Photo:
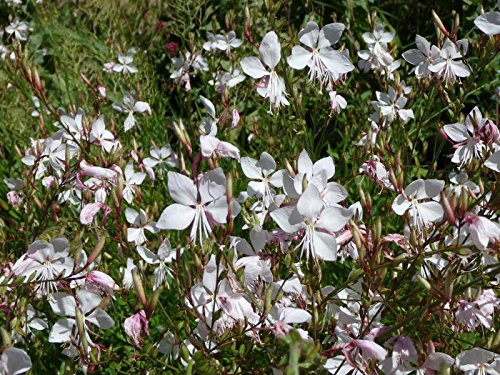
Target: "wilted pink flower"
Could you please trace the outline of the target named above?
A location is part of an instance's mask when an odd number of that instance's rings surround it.
[[[21,198],[18,192],[16,191],[11,191],[7,193],[7,200],[10,206],[14,208],[16,208],[20,206],[21,202]]]
[[[124,322],[124,328],[127,335],[133,339],[134,343],[137,347],[141,347],[142,339],[141,334],[143,333],[149,337],[148,323],[149,323],[144,310],[140,310],[139,312],[127,318]]]
[[[96,203],[91,203],[84,206],[80,213],[80,222],[85,225],[90,225],[97,214],[102,208],[104,212],[103,220],[104,222],[107,216],[111,211],[111,208],[107,205],[101,202],[94,202]]]

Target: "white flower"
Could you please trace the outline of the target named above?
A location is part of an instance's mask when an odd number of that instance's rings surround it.
[[[138,72],[138,68],[133,65],[133,57],[130,55],[124,55],[120,54],[119,53],[118,58],[119,63],[115,63],[112,67],[112,70],[115,72],[132,73],[130,74],[136,73]]]
[[[27,23],[19,21],[19,19],[15,18],[11,23],[11,24],[5,27],[5,31],[10,35],[14,34],[14,37],[18,40],[22,41],[26,41],[27,39],[28,30],[29,28]]]
[[[126,208],[125,214],[127,222],[130,224],[137,226],[137,228],[127,228],[127,242],[133,242],[137,246],[142,244],[147,241],[145,234],[145,230],[147,230],[151,233],[157,233],[158,231],[155,225],[155,222],[149,222],[146,214],[144,210],[140,209],[140,213],[131,208]]]
[[[166,238],[161,244],[158,249],[157,255],[153,253],[144,246],[138,246],[137,250],[142,259],[149,264],[154,265],[158,265],[154,272],[154,279],[153,290],[155,290],[160,286],[165,284],[167,280],[167,276],[172,277],[172,271],[167,264],[173,262],[171,261],[176,260],[176,249],[172,249],[169,241]]]
[[[435,62],[440,56],[440,51],[438,47],[434,46],[431,47],[430,43],[423,37],[417,34],[415,38],[417,49],[412,49],[405,52],[402,55],[405,60],[416,67],[415,70],[415,74],[417,78],[426,78],[430,77],[433,73],[429,70],[429,66]]]
[[[56,290],[57,284],[56,279],[60,277],[63,278],[68,276],[72,273],[74,265],[74,261],[69,255],[69,241],[65,238],[57,238],[49,242],[41,240],[37,240],[30,245],[27,252],[17,261],[13,267],[14,274],[18,276],[24,276],[27,280],[34,274],[33,280],[39,282],[36,289],[45,295]]]
[[[180,53],[180,57],[171,59],[174,65],[174,72],[170,76],[170,78],[174,79],[178,82],[182,83],[185,87],[186,92],[191,90],[191,86],[189,73],[191,68],[196,72],[201,70],[202,71],[209,71],[207,60],[198,53],[191,54],[189,51],[185,51],[184,54]]]
[[[467,116],[464,124],[458,123],[444,125],[443,130],[450,139],[455,143],[454,145],[455,151],[451,161],[459,164],[462,166],[471,163],[475,159],[481,158],[486,148],[486,146],[480,135],[483,128],[488,122],[488,120],[483,118],[480,110],[476,106]]]
[[[272,111],[272,107],[278,108],[282,105],[289,105],[286,95],[284,80],[276,73],[275,69],[281,58],[281,46],[275,32],[271,31],[265,35],[260,45],[259,50],[261,59],[271,71],[267,71],[263,66],[261,61],[256,57],[246,57],[239,63],[246,74],[256,79],[262,79],[258,86],[257,91],[261,96],[270,100],[270,111]]]
[[[325,85],[331,89],[333,82],[343,75],[353,70],[354,67],[347,56],[343,53],[333,49],[331,46],[337,43],[346,27],[341,23],[333,23],[325,25],[320,31],[318,25],[314,22],[310,22],[298,33],[299,41],[308,48],[305,48],[300,45],[292,47],[292,55],[288,57],[287,62],[294,69],[302,69],[307,65],[309,68],[309,80],[313,81],[319,80],[321,88]]]
[[[168,229],[181,230],[185,229],[192,224],[190,238],[195,242],[198,236],[201,242],[212,233],[212,225],[226,223],[228,212],[228,206],[226,194],[226,178],[221,168],[216,168],[200,176],[197,187],[192,180],[181,174],[174,172],[168,172],[168,185],[170,194],[176,203],[174,203],[164,209],[157,223],[158,229]]]
[[[123,197],[130,205],[133,200],[136,193],[136,188],[143,183],[146,176],[146,174],[142,172],[135,172],[134,167],[132,162],[129,162],[126,166],[124,170],[124,180]]]
[[[391,124],[397,117],[405,124],[410,118],[414,118],[414,112],[410,109],[403,109],[407,102],[407,98],[402,95],[399,96],[397,92],[391,87],[389,87],[388,93],[383,93],[376,90],[377,101],[372,101],[371,103],[373,108],[377,111],[379,115],[378,117],[384,120],[384,124],[386,123]]]
[[[251,181],[248,185],[247,191],[250,196],[252,196],[263,199],[265,207],[268,208],[275,199],[275,193],[272,187],[281,187],[283,184],[283,174],[281,170],[274,173],[276,167],[276,163],[272,156],[266,152],[263,152],[259,160],[248,157],[241,158],[241,166],[245,176],[256,181]]]
[[[459,51],[456,44],[447,39],[440,51],[440,56],[431,64],[430,64],[428,69],[432,72],[436,73],[436,75],[447,83],[452,84],[456,81],[456,77],[464,78],[469,76],[471,72],[467,66],[461,60],[463,56]]]
[[[92,128],[90,135],[90,142],[94,142],[101,146],[106,152],[111,153],[116,151],[121,146],[119,142],[115,140],[114,135],[109,131],[105,129],[104,116],[102,115],[93,123]]]
[[[316,261],[318,258],[327,261],[334,261],[337,257],[337,245],[334,233],[341,230],[347,223],[352,216],[352,212],[348,209],[339,206],[324,208],[324,203],[317,188],[311,183],[300,197],[296,206],[289,206],[277,209],[271,212],[270,215],[280,227],[284,231],[288,233],[295,233],[301,230],[304,230],[303,238],[298,246],[302,247],[301,256],[305,252],[308,259],[311,255]]]
[[[497,172],[498,173],[500,173],[500,150],[494,153],[486,160],[484,164],[486,167],[491,169]]]
[[[464,216],[465,230],[467,230],[470,234],[475,246],[480,250],[484,250],[490,242],[500,241],[500,225],[490,220],[485,217],[476,215],[468,211]]]
[[[176,155],[172,151],[172,147],[168,144],[160,148],[156,147],[152,147],[150,150],[150,157],[145,158],[143,161],[146,166],[150,168],[156,168],[159,170],[160,174],[166,171],[166,167],[175,167],[178,165]]]
[[[428,226],[433,222],[443,219],[444,211],[440,203],[432,200],[421,202],[422,200],[431,199],[437,199],[444,186],[444,181],[432,179],[428,180],[419,179],[409,184],[405,189],[403,194],[398,195],[392,204],[392,208],[396,214],[401,216],[408,210],[411,218],[411,225],[415,226],[419,231]]]
[[[233,48],[238,48],[243,43],[241,39],[236,38],[236,35],[234,31],[231,31],[225,35],[218,34],[214,36],[211,32],[207,32],[208,42],[204,42],[203,48],[208,51],[214,51],[218,49],[222,51],[226,51],[228,52]]]
[[[347,102],[344,97],[340,95],[335,91],[331,91],[329,92],[330,100],[330,105],[331,113],[339,113],[344,109],[347,107]]]
[[[459,354],[456,358],[456,366],[463,371],[465,375],[498,375],[500,372],[500,357],[499,355],[481,348],[472,348],[474,349],[467,350]]]
[[[128,113],[128,117],[125,121],[124,126],[125,131],[129,130],[136,125],[137,121],[134,116],[134,113],[145,113],[151,114],[151,109],[148,103],[141,101],[136,101],[131,94],[127,92],[124,95],[123,103],[113,103],[112,107],[119,112],[124,113]]]
[[[49,301],[53,311],[57,314],[67,318],[58,320],[53,326],[49,335],[49,342],[54,343],[72,343],[74,338],[76,342],[81,343],[77,326],[77,317],[76,310],[79,309],[83,316],[83,329],[86,340],[89,346],[94,345],[89,335],[90,330],[89,323],[103,329],[111,328],[114,324],[114,320],[99,306],[102,299],[98,294],[84,290],[80,290],[76,292],[76,298],[66,293],[55,293]]]

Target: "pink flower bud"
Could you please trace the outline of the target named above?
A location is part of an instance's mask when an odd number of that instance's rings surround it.
[[[173,55],[177,54],[178,50],[179,50],[179,46],[177,42],[173,41],[169,42],[168,42],[165,47],[166,47],[167,51],[170,55]]]
[[[91,286],[111,295],[113,295],[115,290],[119,289],[117,285],[112,278],[108,275],[102,272],[98,271],[90,271],[86,276],[85,280],[86,286]]]

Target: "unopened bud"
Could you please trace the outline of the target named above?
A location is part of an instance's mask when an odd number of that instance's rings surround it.
[[[158,303],[161,292],[162,289],[159,286],[153,293],[147,307],[146,312],[147,310],[147,315],[148,317],[152,315],[155,310]]]
[[[81,346],[86,356],[87,354],[88,356],[88,344],[85,331],[85,325],[84,316],[82,312],[78,306],[76,306],[75,309],[75,314],[78,332]]]
[[[441,198],[441,203],[444,209],[445,214],[444,217],[451,225],[455,226],[456,224],[456,219],[454,213],[454,211],[450,204],[446,195],[442,190],[440,194]]]
[[[95,246],[92,252],[87,261],[88,266],[89,265],[92,264],[99,255],[101,252],[105,244],[106,240],[106,236],[104,234],[99,240]]]
[[[285,166],[287,171],[288,171],[292,178],[295,177],[295,172],[293,168],[287,159],[285,159]]]
[[[450,301],[453,294],[454,282],[454,275],[452,272],[448,271],[448,272],[445,279],[445,286],[444,295],[446,299],[446,301]]]
[[[0,330],[2,338],[4,348],[5,347],[10,347],[12,344],[11,339],[9,333],[4,329],[6,328],[1,327]]]
[[[436,27],[444,34],[448,37],[449,37],[449,33],[448,31],[442,22],[440,18],[433,9],[432,11],[432,14]]]
[[[416,277],[419,282],[425,289],[429,291],[431,290],[431,286],[429,282],[426,279],[419,275],[416,276]]]
[[[226,190],[227,200],[229,205],[233,198],[233,179],[231,171],[226,174]]]
[[[135,267],[132,271],[132,277],[134,286],[138,297],[143,307],[147,307],[147,299],[144,290],[142,282],[136,268]]]

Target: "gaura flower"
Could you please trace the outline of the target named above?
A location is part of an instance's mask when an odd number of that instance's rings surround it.
[[[245,73],[255,79],[262,79],[257,88],[257,92],[264,98],[269,98],[270,102],[270,112],[272,112],[272,108],[278,108],[282,105],[290,105],[285,95],[287,95],[283,78],[278,75],[275,69],[279,62],[281,57],[281,46],[275,32],[271,31],[265,35],[259,47],[260,59],[256,57],[246,57],[240,61],[240,65]],[[266,70],[262,64],[261,59],[270,70]]]
[[[345,28],[342,23],[333,23],[325,25],[320,31],[318,25],[314,22],[310,22],[298,34],[299,40],[305,47],[300,45],[292,47],[292,55],[288,57],[287,62],[292,68],[300,70],[307,66],[309,67],[309,79],[312,81],[319,81],[321,87],[326,86],[332,89],[332,83],[341,76],[353,70],[354,67],[348,57],[343,53],[330,47],[338,42]]]

